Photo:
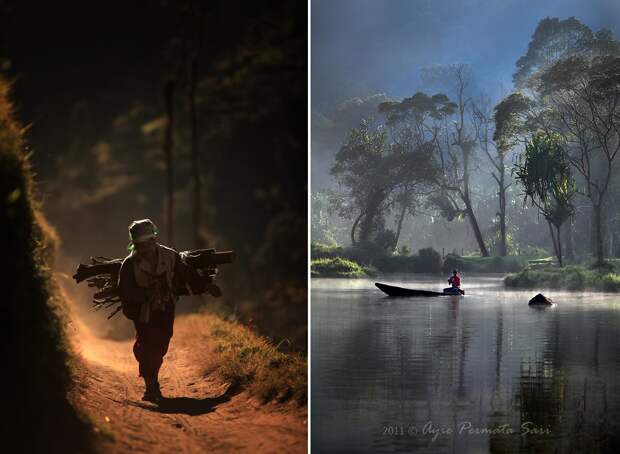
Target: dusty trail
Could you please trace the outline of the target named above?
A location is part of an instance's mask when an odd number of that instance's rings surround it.
[[[292,403],[282,405],[262,404],[245,392],[233,392],[211,375],[205,377],[198,365],[205,364],[200,355],[208,355],[208,348],[192,348],[190,341],[190,328],[181,316],[175,321],[175,331],[160,374],[160,381],[165,399],[159,406],[141,400],[143,386],[132,351],[132,341],[112,341],[98,338],[89,333],[79,321],[74,324],[73,342],[83,359],[77,370],[78,383],[72,397],[77,406],[95,423],[103,452],[110,453],[140,452],[159,453],[247,452],[268,453],[293,453],[306,451],[307,413]]]

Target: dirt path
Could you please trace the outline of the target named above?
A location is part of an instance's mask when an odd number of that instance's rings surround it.
[[[236,393],[228,392],[227,387],[211,376],[203,377],[199,367],[201,354],[189,345],[189,335],[182,316],[175,321],[175,331],[160,374],[160,380],[165,400],[159,405],[141,401],[143,383],[137,372],[137,363],[133,357],[131,341],[113,341],[96,338],[78,326],[73,341],[84,359],[77,372],[79,379],[73,398],[79,408],[86,413],[95,424],[102,446],[102,452],[109,453],[144,452],[155,453],[251,452],[256,453],[306,453],[307,413],[292,403],[284,405],[269,404],[263,405],[245,392]]]

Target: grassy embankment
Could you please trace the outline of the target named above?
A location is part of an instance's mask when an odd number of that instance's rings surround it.
[[[568,265],[561,268],[557,267],[543,267],[535,269],[525,269],[517,273],[506,276],[504,283],[507,288],[546,288],[568,290],[591,290],[611,292],[620,292],[620,264],[616,262],[608,262],[607,266],[595,268],[584,265]]]
[[[424,248],[413,254],[392,254],[378,253],[370,254],[366,251],[357,250],[353,248],[334,247],[314,242],[311,246],[311,277],[336,277],[353,278],[369,276],[374,276],[377,272],[384,273],[427,273],[432,274],[447,273],[456,268],[461,272],[484,273],[513,272],[523,269],[532,257],[519,256],[503,257],[487,257],[467,256],[463,257],[451,254],[442,259],[441,254],[430,248]]]
[[[197,336],[197,346],[202,341],[213,348],[205,366],[205,374],[214,372],[224,381],[230,383],[234,387],[241,387],[265,402],[274,400],[281,402],[292,400],[301,405],[307,403],[307,359],[299,353],[283,353],[269,340],[255,333],[247,327],[241,324],[227,321],[216,315],[203,312],[186,316],[186,321],[192,325],[191,336]]]
[[[23,130],[13,119],[11,105],[8,99],[9,85],[0,79],[0,204],[0,223],[3,227],[1,246],[6,275],[1,319],[5,322],[3,347],[4,375],[8,382],[4,389],[6,406],[2,409],[6,417],[3,426],[2,447],[4,452],[92,452],[90,432],[87,425],[74,410],[67,397],[74,383],[71,373],[71,361],[78,361],[70,350],[65,331],[67,322],[65,312],[51,276],[50,268],[58,238],[43,216],[35,193],[31,167],[24,149]]]
[[[328,277],[351,278],[360,278],[372,275],[372,268],[367,267],[365,268],[360,265],[356,262],[352,260],[340,257],[333,258],[322,258],[312,259],[311,264],[311,277]]]
[[[460,256],[449,254],[442,260],[439,253],[427,248],[420,250],[417,254],[403,255],[376,255],[371,258],[351,249],[327,246],[319,243],[312,243],[312,277],[358,277],[373,276],[376,272],[387,273],[448,273],[454,269],[468,273],[509,273],[504,280],[506,288],[546,288],[572,290],[593,290],[613,292],[620,292],[620,261],[609,260],[605,266],[594,268],[587,265],[568,265],[559,269],[552,257],[515,256],[499,257]],[[370,268],[359,263],[371,263]]]

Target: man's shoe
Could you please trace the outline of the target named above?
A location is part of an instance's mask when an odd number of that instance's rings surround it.
[[[162,397],[161,393],[159,393],[152,391],[145,391],[145,392],[142,398],[143,401],[147,401],[156,403],[161,401]]]
[[[162,396],[159,383],[155,377],[155,379],[149,378],[145,378],[145,382],[146,388],[145,392],[142,398],[143,401],[157,402],[161,400],[163,396]]]

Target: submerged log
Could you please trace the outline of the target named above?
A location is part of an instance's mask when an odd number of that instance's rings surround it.
[[[544,295],[540,293],[536,295],[529,301],[528,305],[543,306],[548,306],[556,304],[551,300],[551,299],[544,296]]]
[[[222,295],[221,289],[214,282],[218,265],[233,263],[236,254],[232,251],[218,252],[214,249],[199,249],[197,250],[180,252],[181,258],[186,265],[187,274],[184,278],[184,282],[173,290],[178,295],[190,295],[207,293],[213,296],[218,297]],[[118,304],[119,305],[108,318],[112,317],[120,310],[120,299],[117,285],[118,277],[123,259],[119,258],[111,259],[104,257],[91,257],[91,264],[79,264],[73,277],[77,284],[86,280],[89,287],[95,287],[99,290],[93,294],[93,304],[95,309],[108,308]]]

